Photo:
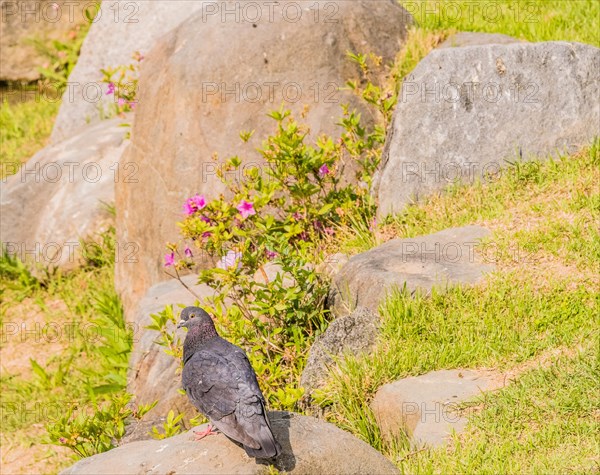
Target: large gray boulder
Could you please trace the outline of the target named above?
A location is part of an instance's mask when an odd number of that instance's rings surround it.
[[[248,457],[243,449],[222,434],[206,437],[199,442],[193,441],[193,435],[191,431],[167,439],[133,442],[79,461],[61,473],[65,475],[128,474],[175,474],[254,475],[270,473],[268,464]],[[306,416],[283,412],[270,412],[269,417],[275,437],[282,446],[282,453],[273,463],[274,467],[281,472],[300,475],[327,474],[362,475],[398,474],[397,468],[381,454],[364,442],[331,424]],[[193,429],[197,431],[205,429],[204,425]]]
[[[66,43],[70,41],[69,33],[84,25],[88,21],[83,13],[86,6],[92,6],[90,12],[93,13],[93,4],[89,2],[76,2],[65,0],[43,1],[20,1],[0,0],[0,81],[34,81],[40,78],[38,68],[43,67],[50,61],[37,51],[32,42],[36,38],[46,43],[56,39]]]
[[[489,230],[479,226],[467,226],[459,228],[450,228],[431,235],[402,239],[394,239],[368,251],[352,257],[342,268],[335,278],[329,296],[331,308],[334,314],[338,316],[346,315],[356,307],[364,307],[377,314],[379,306],[390,291],[406,287],[407,291],[429,293],[434,286],[442,290],[449,285],[464,284],[475,284],[481,282],[486,274],[494,269],[493,264],[484,262],[475,251],[475,247],[481,239],[489,235]]]
[[[459,411],[459,404],[480,396],[483,392],[493,390],[501,386],[500,379],[492,373],[484,371],[453,369],[455,370],[441,370],[414,377],[408,377],[380,387],[371,403],[371,407],[383,437],[390,442],[405,435],[409,437],[413,445],[438,447],[446,443],[453,432],[459,433],[464,430],[468,422],[468,417]]]
[[[57,142],[69,137],[87,123],[100,121],[100,104],[106,105],[114,97],[105,95],[106,86],[101,82],[102,76],[101,69],[131,64],[133,55],[137,50],[144,54],[152,48],[158,39],[202,7],[203,0],[155,0],[138,2],[102,2],[98,13],[83,44],[79,59],[68,79],[68,86],[63,95],[61,107],[54,126],[51,137],[52,142]],[[93,2],[84,2],[90,9],[93,13]]]
[[[33,264],[69,268],[77,266],[80,261],[82,250],[79,239],[92,237],[114,224],[114,218],[107,210],[106,204],[113,204],[115,183],[120,180],[127,181],[137,179],[134,168],[122,169],[120,159],[128,141],[125,137],[127,131],[121,126],[123,119],[114,119],[85,127],[76,135],[67,140],[46,147],[38,152],[14,174],[2,180],[0,191],[0,240],[7,251]],[[137,258],[137,248],[135,243],[130,241],[120,241],[117,258],[127,265]]]
[[[224,191],[216,173],[224,159],[238,154],[246,167],[260,166],[262,162],[256,150],[267,135],[275,132],[276,124],[267,114],[283,105],[292,110],[298,120],[311,126],[312,138],[321,133],[339,135],[342,129],[335,124],[342,115],[341,104],[347,103],[356,108],[363,107],[357,97],[349,91],[337,91],[351,78],[360,78],[360,70],[347,59],[347,51],[377,53],[388,63],[392,62],[406,34],[406,28],[411,20],[405,10],[392,0],[362,0],[349,2],[279,2],[272,14],[264,10],[255,22],[237,21],[235,16],[208,15],[208,9],[198,12],[164,37],[143,61],[140,79],[140,96],[132,133],[132,144],[126,155],[126,162],[135,164],[141,170],[138,184],[117,184],[117,239],[133,240],[140,244],[141,259],[134,265],[116,265],[116,285],[127,309],[149,288],[164,279],[162,264],[165,243],[179,240],[178,229],[175,223],[183,218],[182,206],[187,197],[200,193],[212,199]],[[239,132],[255,130],[248,144],[241,143]],[[305,118],[300,117],[306,106]]]
[[[451,47],[434,50],[405,79],[389,133],[375,187],[379,202],[379,215],[399,212],[409,203],[458,180],[467,182],[497,173],[507,160],[574,150],[589,142],[597,135],[600,121],[600,49],[589,45],[563,42],[496,44],[480,46]]]

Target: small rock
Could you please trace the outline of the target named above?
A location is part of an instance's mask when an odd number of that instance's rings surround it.
[[[471,46],[478,46],[492,44],[508,44],[517,43],[520,41],[512,37],[507,35],[495,33],[471,32],[459,32],[452,35],[436,48],[466,47]]]
[[[193,435],[191,431],[167,439],[142,441],[123,445],[109,451],[79,461],[64,471],[62,475],[106,474],[122,475],[146,473],[209,474],[231,475],[240,474],[254,475],[269,473],[267,463],[257,461],[248,457],[243,449],[222,434],[207,437],[199,442],[193,441]],[[346,475],[381,474],[397,474],[398,470],[388,459],[364,442],[331,424],[306,416],[283,412],[270,412],[269,416],[275,436],[282,446],[282,453],[273,463],[276,469],[285,473],[301,475],[316,474],[342,474]],[[205,429],[204,425],[193,429],[197,431]]]
[[[409,436],[415,446],[427,445],[436,447],[445,443],[452,431],[461,432],[466,426],[467,418],[457,414],[455,410],[458,404],[479,395],[483,391],[496,389],[496,382],[487,372],[467,370],[442,370],[415,377],[410,377],[382,386],[371,403],[371,407],[384,438],[391,441],[403,431]]]
[[[318,336],[311,348],[307,362],[301,378],[301,385],[305,390],[305,405],[310,406],[310,396],[313,391],[323,385],[327,378],[331,367],[335,365],[335,358],[341,356],[347,352],[355,354],[368,350],[375,342],[378,332],[378,315],[365,308],[358,308],[350,315],[334,320],[323,334]]]
[[[435,286],[442,287],[453,284],[476,284],[482,280],[486,272],[492,271],[494,267],[480,262],[474,251],[474,247],[480,239],[488,235],[489,231],[481,226],[467,226],[459,228],[451,228],[434,234],[413,238],[392,240],[366,252],[352,257],[335,278],[329,296],[333,313],[337,315],[346,315],[351,308],[364,307],[375,313],[388,292],[395,288],[402,289],[405,284],[410,292],[421,291],[427,293]]]
[[[119,446],[138,441],[152,439],[152,431],[153,427],[162,427],[166,421],[166,417],[160,417],[155,419],[141,420],[136,419],[130,421],[129,425],[126,426],[126,432],[124,437],[119,440]]]

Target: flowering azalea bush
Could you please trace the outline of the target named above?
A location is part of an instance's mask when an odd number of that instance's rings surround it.
[[[303,392],[298,383],[309,348],[317,335],[325,330],[330,318],[325,302],[329,287],[329,278],[318,270],[338,233],[350,227],[370,229],[374,223],[375,204],[369,193],[372,173],[377,165],[385,134],[378,125],[367,130],[358,114],[345,110],[340,124],[345,131],[337,141],[323,135],[313,144],[307,144],[308,130],[292,119],[288,111],[280,110],[269,115],[276,121],[276,133],[266,139],[260,152],[264,161],[264,166],[247,169],[240,175],[242,160],[236,156],[228,159],[218,173],[228,192],[212,200],[198,193],[182,202],[183,219],[179,224],[185,244],[168,243],[164,263],[165,271],[178,278],[180,271],[193,269],[199,272],[198,281],[214,289],[214,296],[199,302],[215,319],[222,336],[245,348],[270,404],[277,408],[294,409]],[[167,321],[175,322],[174,311],[167,309],[154,317],[153,329],[162,332],[160,341],[171,355],[181,356],[180,341],[167,331]],[[366,101],[381,107],[376,112],[387,116],[384,101]],[[207,256],[209,261],[196,269],[194,257]],[[226,176],[242,176],[238,181],[227,181]],[[242,140],[247,141],[252,133],[241,133]],[[354,88],[360,96],[364,91]]]
[[[306,143],[308,131],[291,118],[288,110],[271,113],[277,125],[277,132],[267,139],[261,151],[265,166],[246,170],[239,181],[227,181],[224,176],[240,168],[242,161],[237,157],[229,158],[219,174],[228,191],[229,200],[223,196],[212,200],[198,194],[185,200],[182,207],[184,218],[180,225],[182,237],[189,243],[186,247],[170,244],[163,263],[168,273],[195,267],[194,255],[200,253],[208,256],[211,263],[208,269],[199,270],[199,281],[215,289],[215,296],[201,303],[215,318],[224,337],[246,348],[270,403],[277,408],[293,408],[303,392],[298,383],[311,341],[328,326],[329,314],[324,305],[329,285],[328,278],[315,269],[324,260],[323,244],[335,236],[339,229],[358,219],[366,223],[372,220],[375,209],[367,188],[362,181],[365,168],[358,166],[358,179],[342,185],[342,171],[349,160],[355,161],[355,149],[346,145],[356,141],[356,130],[350,126],[339,141],[324,136],[313,146]],[[180,355],[173,347],[175,340],[165,335],[163,341],[171,354]],[[154,329],[160,331],[166,324],[165,314],[155,317]],[[348,113],[347,124],[357,123],[358,118]]]

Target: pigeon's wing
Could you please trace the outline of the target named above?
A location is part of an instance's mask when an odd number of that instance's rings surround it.
[[[197,352],[186,364],[183,371],[183,385],[192,403],[212,421],[214,425],[230,438],[242,444],[250,456],[268,458],[276,456],[280,450],[280,446],[274,439],[265,410],[265,401],[257,382],[255,374],[245,353],[239,348],[221,339],[210,347]]]
[[[207,351],[197,351],[185,365],[182,374],[183,387],[191,401],[200,411],[212,420],[218,420],[234,412],[237,406],[238,398],[238,383],[231,373],[227,360],[220,355]]]
[[[237,429],[250,436],[255,443],[243,445],[249,456],[260,458],[271,458],[277,456],[282,449],[274,438],[266,411],[264,398],[258,384],[255,373],[244,351],[231,344],[234,349],[229,355],[230,360],[235,367],[239,376],[239,391],[240,397],[235,414],[235,425]]]

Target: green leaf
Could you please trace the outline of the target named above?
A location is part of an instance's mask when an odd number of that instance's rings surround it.
[[[323,215],[327,213],[333,208],[333,206],[332,202],[321,207],[317,214],[319,215]]]

